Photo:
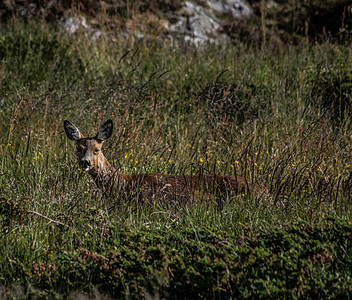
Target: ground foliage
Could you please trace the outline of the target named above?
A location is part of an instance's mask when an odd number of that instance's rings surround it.
[[[322,298],[351,297],[351,272],[350,267],[352,256],[351,247],[352,227],[347,221],[330,218],[324,228],[304,222],[295,223],[284,228],[276,227],[260,232],[256,236],[239,235],[234,238],[231,233],[225,232],[214,227],[203,225],[194,230],[185,226],[177,226],[171,230],[141,230],[131,231],[127,228],[111,226],[108,235],[94,251],[88,249],[91,245],[80,247],[74,236],[72,241],[76,246],[69,252],[61,239],[66,240],[67,231],[63,229],[51,228],[52,234],[59,238],[54,244],[48,247],[34,260],[25,264],[19,260],[10,260],[11,269],[3,270],[2,280],[11,276],[12,282],[23,282],[26,291],[23,296],[59,297],[71,295],[76,289],[89,294],[93,287],[97,288],[102,294],[120,298],[127,295],[134,297],[144,297],[149,294],[154,297],[183,298],[251,298],[283,297],[296,299],[301,297]],[[12,268],[16,269],[14,274],[7,274]]]

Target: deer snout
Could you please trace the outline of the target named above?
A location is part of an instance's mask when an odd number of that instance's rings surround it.
[[[91,164],[90,160],[81,160],[80,164],[80,168],[84,171],[89,171],[89,170],[91,166]]]

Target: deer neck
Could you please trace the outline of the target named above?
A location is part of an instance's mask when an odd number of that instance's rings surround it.
[[[89,173],[92,177],[96,183],[98,187],[104,187],[109,188],[119,183],[123,180],[122,177],[122,173],[117,171],[108,161],[102,153],[101,152],[98,164],[93,167],[89,172]]]

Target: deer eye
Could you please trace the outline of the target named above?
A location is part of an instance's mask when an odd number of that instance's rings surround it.
[[[97,148],[97,149],[94,150],[95,153],[97,153],[101,150]]]

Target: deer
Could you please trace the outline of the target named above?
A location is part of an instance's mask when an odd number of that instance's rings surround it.
[[[114,190],[124,190],[138,187],[144,196],[153,195],[186,196],[214,195],[214,193],[232,193],[239,194],[252,193],[256,195],[262,195],[266,196],[268,192],[267,188],[259,186],[258,184],[249,182],[246,178],[238,176],[222,175],[170,175],[154,173],[138,174],[126,174],[114,168],[109,162],[102,152],[102,147],[104,142],[111,137],[113,130],[113,122],[110,118],[100,127],[96,135],[92,137],[84,137],[76,126],[68,120],[64,120],[64,129],[66,134],[69,139],[75,142],[77,150],[77,155],[79,166],[82,171],[88,172],[95,182],[98,187],[102,188],[109,193]]]

